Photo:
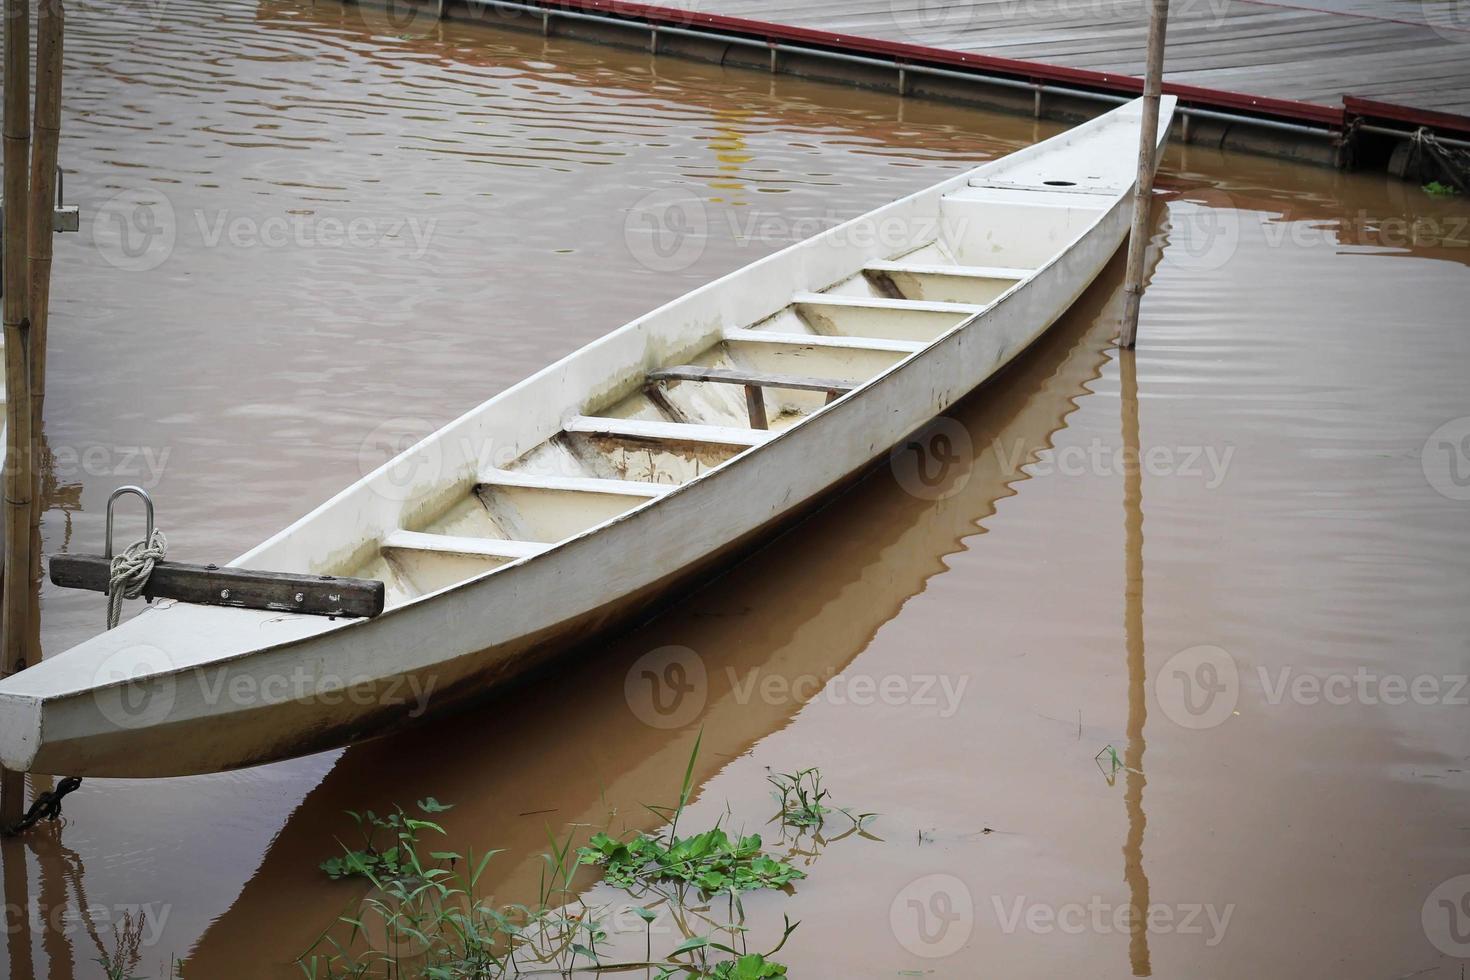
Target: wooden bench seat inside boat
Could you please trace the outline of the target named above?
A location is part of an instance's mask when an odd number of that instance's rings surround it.
[[[489,468],[438,512],[384,536],[374,557],[355,571],[386,581],[391,605],[542,552],[554,544],[646,504],[701,473],[755,447],[925,347],[932,340],[981,311],[1022,274],[1019,270],[962,268],[943,254],[915,263],[906,257],[874,263],[822,292],[797,292],[780,312],[757,323],[727,328],[716,342],[687,360],[648,371],[642,387],[591,414],[569,416],[556,436],[505,466]]]
[[[1007,189],[969,188],[954,202],[960,211],[998,204],[1010,211],[1025,211],[1031,225],[1001,235],[957,224],[953,234],[886,259],[871,259],[819,291],[795,291],[778,311],[754,322],[728,326],[704,351],[647,371],[641,386],[601,407],[563,420],[561,431],[507,466],[485,472],[464,494],[431,518],[384,536],[376,560],[355,571],[389,582],[389,604],[540,553],[548,547],[652,501],[665,492],[753,448],[843,396],[985,310],[1030,275],[1044,244],[1087,220],[1094,204],[1084,195],[1015,200]],[[980,253],[996,258],[995,264],[974,264]]]

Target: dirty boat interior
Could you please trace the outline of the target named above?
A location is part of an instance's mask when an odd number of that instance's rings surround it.
[[[933,236],[886,258],[861,260],[859,267],[817,291],[792,293],[780,307],[751,322],[722,324],[711,344],[672,360],[667,359],[565,421],[559,431],[516,458],[478,469],[470,479],[437,493],[399,528],[330,567],[311,570],[385,582],[388,609],[528,557],[641,506],[811,416],[982,312],[1038,269],[1102,215],[1131,175],[1088,176],[1062,181],[1002,169],[941,196]]]

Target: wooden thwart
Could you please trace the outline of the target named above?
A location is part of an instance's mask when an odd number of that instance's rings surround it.
[[[143,593],[148,599],[163,598],[202,604],[329,616],[374,617],[382,613],[385,602],[385,584],[376,580],[257,571],[235,568],[162,561],[156,562]],[[55,555],[50,560],[50,579],[54,585],[106,593],[110,582],[110,559],[99,555]]]
[[[751,428],[765,430],[769,428],[762,391],[764,387],[826,392],[828,403],[856,387],[852,383],[839,380],[760,372],[749,372],[693,365],[683,365],[651,371],[648,376],[649,383],[671,381],[692,381],[736,384],[744,386]]]
[[[385,548],[439,553],[475,557],[501,558],[515,560],[533,557],[547,550],[551,546],[544,543],[437,534],[399,530],[386,536],[383,542]]]
[[[763,329],[729,328],[724,331],[724,339],[728,342],[777,346],[788,346],[811,349],[871,351],[898,353],[905,355],[921,351],[928,346],[927,342],[866,337],[785,332]]]
[[[718,382],[763,387],[845,393],[855,387],[852,383],[840,380],[760,372],[747,372],[728,369],[687,365],[654,370],[648,375],[649,381],[667,381],[672,380]]]
[[[497,469],[490,469],[481,473],[478,479],[481,486],[519,488],[535,490],[562,491],[652,498],[661,496],[674,489],[674,485],[582,477],[570,477]]]
[[[564,432],[620,439],[655,442],[679,442],[749,448],[761,445],[771,437],[768,433],[733,427],[671,422],[654,420],[587,416],[573,416],[565,421],[563,428]]]

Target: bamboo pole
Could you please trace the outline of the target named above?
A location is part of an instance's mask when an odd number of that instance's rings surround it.
[[[1157,134],[1168,11],[1168,0],[1152,0],[1148,38],[1137,177],[1125,283],[1125,307],[1119,344],[1127,350],[1135,346],[1143,285],[1144,260],[1150,223],[1151,201],[1156,163]]]
[[[40,0],[37,27],[35,83],[36,87],[30,181],[30,201],[28,253],[28,296],[32,439],[29,446],[33,471],[30,514],[30,576],[27,581],[29,601],[26,663],[38,663],[41,657],[40,634],[39,584],[41,577],[41,465],[36,453],[42,444],[49,306],[54,234],[54,220],[62,97],[62,59],[65,16],[62,0]]]
[[[3,199],[4,209],[3,316],[7,429],[3,479],[5,511],[5,587],[0,613],[0,677],[9,676],[21,667],[25,652],[25,619],[29,611],[31,469],[28,450],[31,441],[29,371],[26,353],[28,326],[26,313],[27,167],[30,136],[29,103],[29,20],[26,0],[4,0],[5,28],[3,122]],[[14,823],[23,812],[23,777],[18,773],[0,772],[0,826]]]
[[[54,233],[54,214],[60,129],[62,82],[62,53],[65,15],[61,0],[40,0],[36,49],[36,86],[30,185],[30,216],[28,265],[29,287],[27,311],[30,319],[33,421],[38,429],[45,391],[45,357]]]

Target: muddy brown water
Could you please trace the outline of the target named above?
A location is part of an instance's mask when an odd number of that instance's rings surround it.
[[[296,975],[290,961],[364,891],[318,873],[354,810],[438,796],[452,848],[506,848],[491,863],[486,888],[505,903],[533,898],[548,829],[653,826],[642,804],[670,804],[701,728],[691,826],[719,818],[779,840],[765,772],[819,765],[838,805],[877,813],[862,835],[784,841],[809,876],[791,893],[746,896],[754,948],[775,940],[783,912],[802,923],[780,956],[795,976],[1458,977],[1469,956],[1470,857],[1470,330],[1470,208],[1387,180],[1177,147],[1164,162],[1153,274],[1135,358],[1111,349],[1122,275],[1119,261],[1036,348],[941,423],[929,457],[900,455],[787,535],[653,620],[472,713],[336,752],[220,776],[148,781],[91,780],[68,801],[66,828],[3,847],[10,976],[91,977],[124,912],[146,910],[138,974],[216,978]],[[460,23],[394,25],[323,3],[84,5],[71,17],[63,162],[84,233],[59,239],[46,433],[52,455],[45,549],[98,550],[106,493],[126,481],[151,488],[175,558],[229,559],[354,480],[403,434],[441,423],[629,318],[813,231],[1057,131],[1050,124]],[[43,645],[52,656],[100,628],[101,598],[45,591]],[[660,236],[644,216],[670,200],[690,223]],[[638,931],[612,938],[619,951],[641,953]],[[585,875],[588,901],[619,900]]]

